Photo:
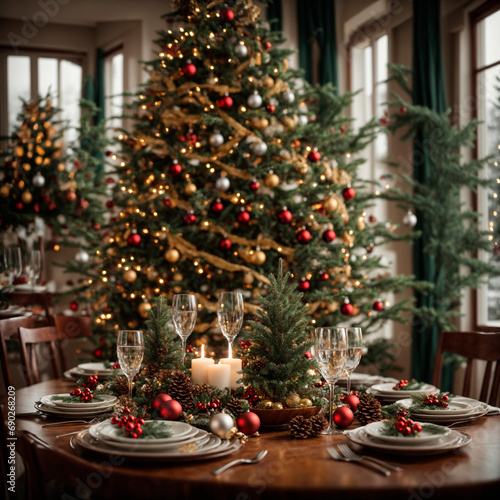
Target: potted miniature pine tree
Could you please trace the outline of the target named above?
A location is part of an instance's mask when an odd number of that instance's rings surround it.
[[[311,337],[307,307],[302,301],[302,293],[297,291],[297,283],[290,281],[291,272],[283,273],[283,260],[280,258],[277,276],[269,275],[269,293],[265,296],[258,295],[259,308],[255,319],[249,321],[246,335],[250,343],[246,349],[243,370],[243,380],[247,390],[255,394],[253,411],[258,415],[263,425],[276,425],[285,424],[298,415],[309,417],[318,413],[321,408],[318,403],[321,396],[316,371],[316,363],[309,352],[314,342]]]

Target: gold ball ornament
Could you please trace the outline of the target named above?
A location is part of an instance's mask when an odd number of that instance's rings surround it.
[[[300,394],[292,394],[288,396],[287,395],[286,402],[285,400],[287,406],[293,408],[297,407],[300,405],[301,399],[299,395]]]
[[[171,263],[174,263],[178,261],[180,257],[180,254],[177,249],[173,248],[169,248],[165,253],[164,256],[167,261]]]
[[[137,274],[135,270],[131,269],[130,269],[126,271],[125,271],[123,275],[124,280],[129,283],[130,283],[134,282],[137,278]]]
[[[61,172],[65,171],[65,164],[61,162],[57,165],[57,169],[60,173]]]
[[[252,263],[255,265],[263,265],[266,260],[266,255],[263,251],[259,250],[257,252],[256,250],[252,256]]]
[[[261,408],[266,409],[272,409],[273,405],[273,402],[269,400],[264,400],[260,402],[258,406]]]
[[[282,410],[283,408],[283,407],[282,403],[278,402],[273,402],[272,405],[272,409],[275,410]]]
[[[178,286],[174,286],[172,289],[173,292],[176,293],[181,293],[182,291],[182,287]]]
[[[33,198],[31,193],[28,191],[24,191],[21,196],[22,202],[25,204],[29,204],[31,203]]]
[[[269,120],[265,118],[261,118],[255,117],[251,119],[251,124],[254,129],[259,129],[261,130],[267,128],[269,125]]]
[[[138,324],[138,321],[134,319],[128,322],[127,325],[130,329],[134,329],[137,328]]]
[[[273,78],[269,76],[267,76],[263,79],[262,84],[264,88],[271,88],[273,87],[275,83]]]
[[[312,401],[310,399],[306,398],[302,398],[300,401],[299,406],[302,407],[312,407]]]
[[[250,272],[245,272],[243,276],[243,283],[246,284],[250,284],[254,281],[254,277],[252,273]]]
[[[184,193],[189,196],[190,195],[194,194],[197,190],[197,186],[193,183],[188,183],[184,188]]]
[[[333,212],[338,209],[339,204],[337,199],[333,197],[329,197],[324,200],[323,205],[324,209],[329,212]]]
[[[183,278],[183,274],[179,272],[177,272],[173,274],[173,281],[181,281],[185,278]]]
[[[279,176],[273,173],[271,173],[265,178],[264,183],[267,187],[273,188],[278,186],[280,181]]]
[[[24,150],[22,146],[19,145],[15,147],[14,151],[14,155],[20,157],[22,157],[24,153]]]
[[[287,130],[291,130],[295,128],[296,124],[293,118],[292,118],[288,116],[284,116],[281,121],[284,126]]]
[[[142,302],[138,307],[138,311],[141,317],[143,318],[147,318],[148,314],[148,311],[150,311],[152,307],[150,303],[146,302]]]
[[[0,196],[6,198],[10,195],[10,189],[9,185],[4,185],[0,187]]]

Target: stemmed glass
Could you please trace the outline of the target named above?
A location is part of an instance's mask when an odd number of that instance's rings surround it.
[[[117,347],[117,355],[120,367],[127,377],[129,384],[129,397],[132,399],[133,378],[139,371],[143,359],[144,351],[144,340],[142,331],[136,330],[122,330],[118,332]]]
[[[232,345],[235,338],[241,328],[244,316],[244,308],[243,297],[240,292],[220,292],[218,300],[218,308],[217,310],[219,325],[224,336],[228,341],[228,357],[232,358]]]
[[[25,269],[28,279],[28,281],[34,291],[35,284],[40,275],[41,269],[41,252],[38,250],[33,250],[28,252],[27,252],[25,265]]]
[[[329,412],[329,426],[322,434],[332,435],[341,433],[332,425],[333,406],[335,383],[342,374],[344,369],[347,357],[347,338],[345,328],[325,327],[320,327],[315,330],[316,338],[316,344],[314,350],[314,354],[322,375],[328,384],[330,389]]]
[[[20,276],[22,272],[22,258],[21,251],[20,247],[14,246],[16,247],[8,247],[4,249],[4,262],[6,271],[9,278],[9,284],[11,285],[16,277]]]
[[[182,362],[184,365],[186,352],[186,340],[191,334],[196,323],[197,313],[197,303],[195,295],[187,294],[178,294],[173,296],[172,311],[172,317],[176,333],[178,334],[182,342]]]
[[[351,390],[351,378],[352,372],[358,367],[362,353],[362,329],[359,327],[346,328],[347,340],[347,358],[344,371],[347,373],[347,394],[350,394]]]

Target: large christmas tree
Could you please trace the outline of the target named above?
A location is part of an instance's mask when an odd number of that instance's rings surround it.
[[[179,9],[165,17],[171,28],[158,34],[158,52],[148,64],[149,79],[133,105],[135,128],[118,135],[122,148],[114,163],[117,181],[108,205],[113,215],[95,262],[101,276],[93,275],[92,290],[97,320],[104,328],[137,327],[147,315],[152,297],[160,294],[195,293],[201,307],[196,332],[210,332],[216,325],[217,294],[223,290],[244,290],[246,313],[256,313],[257,294],[266,295],[269,283],[267,275],[276,270],[280,257],[297,283],[314,324],[334,324],[351,320],[371,331],[385,319],[399,318],[409,305],[405,302],[387,303],[387,294],[410,284],[411,278],[387,275],[374,248],[395,237],[391,223],[376,220],[370,211],[374,199],[372,183],[358,178],[358,166],[364,161],[359,153],[375,136],[379,127],[373,121],[355,132],[345,112],[351,101],[351,95],[336,96],[332,87],[312,88],[300,81],[298,73],[288,67],[288,51],[279,47],[281,34],[271,32],[259,21],[259,9],[249,0],[227,1],[176,1]]]

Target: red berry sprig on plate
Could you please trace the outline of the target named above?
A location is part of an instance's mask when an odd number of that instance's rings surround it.
[[[88,388],[92,391],[96,389],[98,382],[98,377],[97,375],[93,375],[88,377],[87,381],[84,381],[82,385],[84,386],[82,387]]]
[[[405,387],[408,386],[408,380],[402,379],[393,387],[393,390],[405,390]]]
[[[122,417],[114,416],[111,421],[111,423],[125,429],[126,436],[135,439],[139,438],[143,433],[143,427],[146,421],[142,418],[138,418],[130,414],[130,410],[127,408],[125,408],[122,413]]]
[[[80,397],[81,401],[83,402],[87,402],[92,400],[93,399],[93,395],[91,391],[87,386],[86,388],[82,390],[83,389],[78,388],[73,391],[70,392],[70,396],[75,396]]]
[[[447,395],[441,395],[437,396],[433,394],[431,394],[427,396],[423,402],[425,405],[429,406],[433,405],[445,408],[448,407],[448,402],[447,402],[449,398]]]
[[[422,426],[414,421],[403,416],[399,416],[397,420],[392,427],[394,427],[398,432],[404,436],[416,435],[422,431]]]

